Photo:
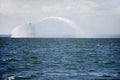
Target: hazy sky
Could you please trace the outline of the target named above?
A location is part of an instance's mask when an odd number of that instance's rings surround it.
[[[51,16],[56,16],[63,17],[72,21],[75,22],[78,27],[80,32],[85,32],[85,34],[89,36],[94,35],[101,35],[105,34],[116,35],[120,35],[120,0],[0,0],[0,34],[10,34],[10,33],[16,26],[25,24],[29,22],[34,22],[38,21],[43,18]]]

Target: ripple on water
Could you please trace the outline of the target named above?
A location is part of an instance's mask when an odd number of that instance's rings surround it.
[[[100,79],[119,79],[120,73],[120,68],[119,70],[120,64],[119,65],[120,61],[119,62],[120,56],[119,51],[120,48],[118,39],[69,39],[43,39],[39,38],[41,39],[6,39],[7,46],[3,41],[2,45],[0,42],[2,49],[0,49],[0,79],[13,78],[17,80],[44,80],[75,80]]]

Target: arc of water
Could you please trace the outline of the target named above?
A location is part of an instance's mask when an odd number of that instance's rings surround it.
[[[66,22],[68,24],[73,28],[77,28],[77,25],[72,21],[66,18],[61,17],[57,17],[52,16],[44,18],[39,21],[40,22],[50,19],[54,19]]]
[[[66,23],[69,25],[70,25],[70,27],[74,29],[76,33],[74,34],[78,34],[79,33],[78,29],[79,31],[78,27],[75,22],[72,21],[66,18],[62,17],[59,17],[52,16],[48,17],[41,19],[38,21],[34,23],[31,24],[34,25],[38,23],[42,22],[46,20],[53,19],[65,22]],[[33,33],[31,33],[35,35],[35,28],[31,29],[33,30]],[[14,30],[13,28],[13,32],[18,28],[17,26]],[[31,23],[27,24],[28,25]]]

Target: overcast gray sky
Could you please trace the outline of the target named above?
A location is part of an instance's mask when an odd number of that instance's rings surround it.
[[[35,22],[46,17],[52,16],[63,17],[72,21],[75,22],[79,29],[79,32],[85,32],[85,34],[89,36],[94,35],[101,35],[105,34],[114,35],[120,35],[120,0],[0,0],[0,34],[10,34],[11,32],[16,26],[25,24],[29,22]]]

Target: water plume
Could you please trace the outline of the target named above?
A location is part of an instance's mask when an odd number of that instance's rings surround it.
[[[75,23],[68,19],[61,17],[47,17],[45,18],[44,18],[37,22],[33,23],[29,23],[24,25],[18,26],[13,29],[11,33],[12,35],[12,37],[19,37],[17,38],[22,37],[35,37],[33,38],[38,37],[75,37],[78,31],[77,26]]]
[[[35,37],[35,27],[31,24],[33,23],[28,23],[30,24],[27,24],[15,27],[12,31],[12,33],[11,31],[12,37]]]

